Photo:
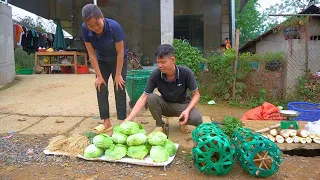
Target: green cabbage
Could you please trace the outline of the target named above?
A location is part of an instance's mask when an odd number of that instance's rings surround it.
[[[100,157],[104,153],[103,149],[100,148],[95,146],[94,144],[91,144],[85,148],[84,153],[84,157],[87,158],[95,158]]]
[[[97,147],[104,149],[106,149],[110,147],[110,145],[114,144],[113,143],[113,139],[112,141],[111,137],[106,134],[100,134],[96,136],[93,139],[93,144]]]
[[[114,143],[119,144],[125,144],[127,139],[127,136],[123,134],[118,132],[114,132],[111,137],[114,142]]]
[[[176,147],[174,143],[172,141],[168,140],[167,139],[165,146],[164,147],[169,154],[170,157],[174,155],[175,155],[176,151]]]
[[[152,147],[147,141],[144,145],[145,145],[148,151],[149,153]]]
[[[145,130],[143,129],[139,129],[138,133],[145,134],[146,135],[147,134]]]
[[[114,125],[113,130],[113,132],[117,132],[121,133],[121,130],[120,125]]]
[[[147,137],[148,143],[153,146],[164,146],[167,140],[167,136],[164,133],[160,132],[154,132],[150,133]]]
[[[127,138],[127,142],[126,140],[128,146],[136,146],[140,145],[145,144],[146,140],[147,142],[147,137],[146,135],[141,133],[137,133],[137,134],[132,135]]]
[[[127,147],[125,145],[121,144],[117,144],[113,146],[112,146],[105,151],[105,154],[106,158],[115,160],[119,160],[123,158],[125,155],[126,157],[127,151]]]
[[[140,160],[144,159],[144,158],[149,152],[146,147],[145,145],[140,145],[138,146],[132,146],[128,148],[127,155],[132,158],[136,159],[140,159]]]
[[[169,153],[168,152],[164,147],[160,146],[153,146],[151,149],[150,154],[150,158],[155,162],[160,162],[158,163],[168,161],[169,157]]]
[[[130,135],[135,134],[139,132],[139,125],[136,123],[131,121],[127,121],[125,122],[120,125],[120,129],[121,133],[125,134],[126,135]]]

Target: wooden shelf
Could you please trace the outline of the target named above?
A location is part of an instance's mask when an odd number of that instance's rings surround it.
[[[77,66],[74,64],[40,64],[39,66],[43,67],[56,66]]]
[[[51,73],[51,66],[72,66],[76,67],[74,69],[75,74],[77,74],[77,68],[78,62],[77,57],[80,56],[84,56],[84,62],[86,67],[87,65],[87,54],[83,52],[71,51],[55,51],[53,52],[36,52],[35,55],[35,66],[39,66],[49,68],[49,73]],[[52,64],[51,58],[54,56],[70,56],[74,58],[74,64]],[[49,56],[49,64],[43,64],[39,63],[39,57],[41,56]]]

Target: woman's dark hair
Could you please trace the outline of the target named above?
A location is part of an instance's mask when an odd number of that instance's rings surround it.
[[[220,47],[222,48],[226,48],[226,44],[221,44]]]
[[[92,18],[103,18],[103,15],[101,9],[96,5],[92,4],[88,4],[84,6],[82,10],[82,17],[84,21],[88,20]]]

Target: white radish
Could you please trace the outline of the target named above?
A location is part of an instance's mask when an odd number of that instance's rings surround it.
[[[311,138],[315,138],[316,136],[317,135],[313,132],[309,132],[308,136]]]
[[[281,130],[280,133],[281,136],[285,138],[289,137],[289,131],[287,130]]]
[[[273,142],[275,142],[275,137],[271,135],[267,135],[267,138]]]
[[[320,138],[319,137],[315,137],[314,139],[313,137],[313,142],[316,142],[314,143],[320,144]]]
[[[270,130],[269,134],[270,132],[270,135],[274,136],[278,135],[278,133],[276,129],[271,129],[273,130]]]
[[[294,138],[293,136],[293,142],[295,143],[299,143],[300,141],[300,137],[299,136],[295,136]]]
[[[284,138],[282,136],[278,135],[276,137],[276,142],[281,143],[285,142],[284,141]]]
[[[306,138],[300,138],[300,143],[305,144],[306,142]]]
[[[312,142],[312,138],[308,137],[306,137],[306,141],[307,143],[311,143]]]
[[[307,137],[309,133],[308,132],[307,130],[299,130],[297,134],[299,134],[297,135],[304,138]]]
[[[286,142],[291,144],[292,142],[293,144],[293,138],[289,137],[285,138],[285,140]]]
[[[295,137],[297,135],[297,131],[293,129],[288,131],[290,132],[289,133],[290,137]]]

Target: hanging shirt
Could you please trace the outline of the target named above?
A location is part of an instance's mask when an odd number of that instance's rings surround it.
[[[96,52],[97,59],[101,61],[115,61],[117,58],[117,52],[116,50],[115,43],[119,42],[124,41],[125,37],[125,34],[122,28],[119,23],[113,20],[105,18],[104,21],[104,27],[103,32],[101,36],[98,35],[94,32],[88,29],[85,23],[82,24],[82,33],[83,41],[86,42],[90,42],[95,50]],[[124,45],[124,57],[128,56],[127,55],[126,48]]]
[[[16,24],[15,26],[16,32],[16,41],[15,41],[17,45],[19,45],[20,46],[22,41],[22,37],[24,33],[24,31],[22,27],[20,25]]]

